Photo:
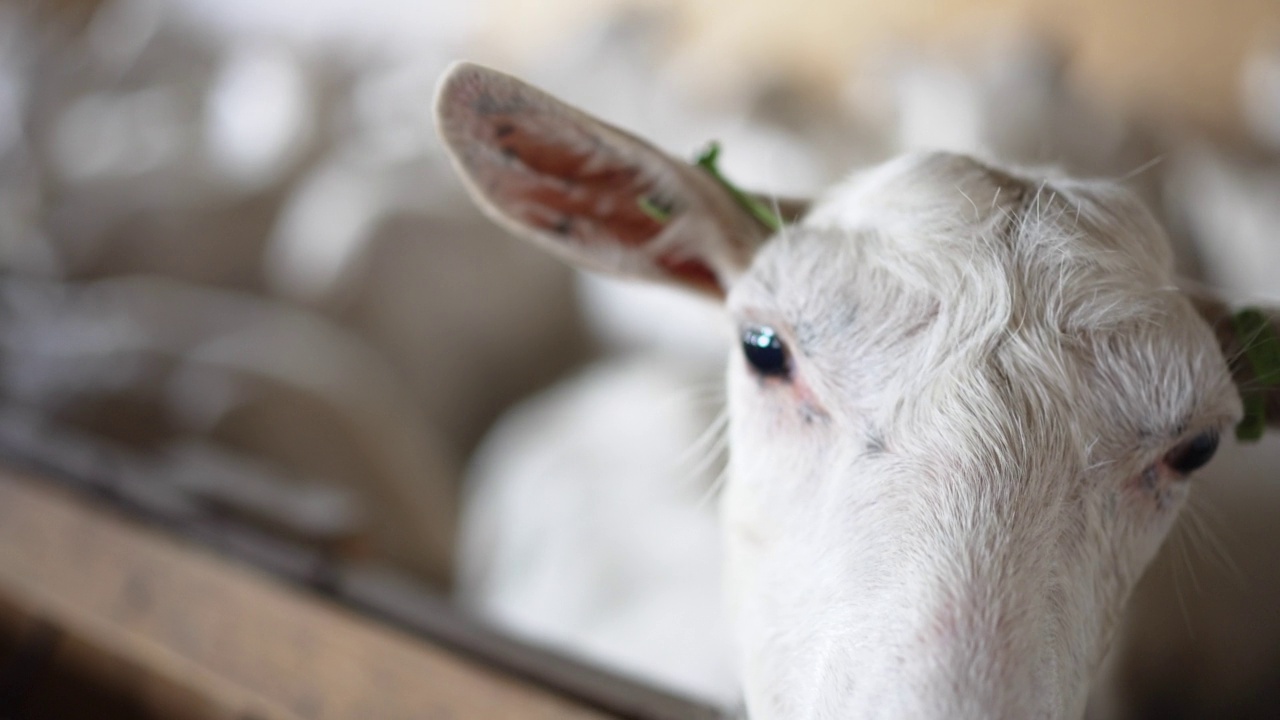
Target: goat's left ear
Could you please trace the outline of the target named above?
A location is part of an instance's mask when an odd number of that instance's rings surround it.
[[[1265,308],[1249,308],[1233,311],[1223,302],[1204,295],[1190,294],[1190,298],[1202,316],[1209,322],[1219,340],[1244,404],[1245,415],[1236,432],[1240,440],[1258,440],[1268,427],[1280,428],[1280,310]]]
[[[773,233],[745,208],[741,197],[706,170],[677,160],[642,140],[566,104],[510,76],[476,65],[458,62],[445,73],[437,92],[438,130],[474,200],[498,223],[573,263],[600,272],[678,284],[720,297],[747,267],[756,250]]]

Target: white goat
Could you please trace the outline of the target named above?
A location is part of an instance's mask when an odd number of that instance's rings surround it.
[[[1114,185],[1004,170],[953,154],[912,155],[856,176],[834,189],[796,224],[771,232],[769,212],[702,169],[689,166],[506,75],[461,64],[445,75],[437,100],[441,132],[474,198],[499,222],[577,264],[599,271],[679,284],[723,298],[743,343],[729,370],[730,467],[722,504],[730,615],[749,714],[755,718],[836,717],[1078,717],[1130,589],[1158,548],[1190,491],[1187,475],[1210,460],[1219,438],[1241,415],[1240,400],[1220,341],[1235,355],[1239,344],[1220,304],[1192,301],[1176,289],[1166,237],[1140,203]]]
[[[202,288],[170,279],[133,277],[74,284],[7,277],[0,287],[0,395],[6,404],[44,418],[82,418],[96,432],[127,438],[154,435],[151,455],[170,464],[174,483],[187,485],[228,465],[222,456],[263,463],[295,481],[304,480],[356,499],[370,519],[360,529],[380,552],[424,577],[444,583],[451,572],[456,470],[437,429],[414,402],[399,374],[358,338],[314,313],[234,292]],[[251,482],[235,486],[223,481],[198,484],[240,510],[253,510]],[[119,411],[121,406],[138,408],[156,427],[134,428],[139,419]],[[272,490],[263,482],[257,496]]]
[[[723,426],[717,400],[690,392],[690,386],[709,387],[715,371],[695,359],[667,357],[651,352],[624,360],[603,360],[510,411],[486,438],[467,474],[459,525],[456,593],[465,608],[508,632],[680,692],[732,708],[740,697],[719,583],[722,559],[713,498],[713,479],[722,466],[720,453],[710,453]]]

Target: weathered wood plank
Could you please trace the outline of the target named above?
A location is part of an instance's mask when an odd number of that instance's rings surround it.
[[[159,684],[192,693],[227,717],[288,720],[343,718],[532,718],[600,718],[604,716],[400,634],[175,540],[96,509],[62,490],[0,472],[0,597],[7,604],[58,627],[72,637],[157,677]]]

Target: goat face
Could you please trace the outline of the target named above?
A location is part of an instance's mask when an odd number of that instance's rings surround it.
[[[728,307],[746,342],[730,365],[731,470],[723,501],[730,595],[752,717],[1078,717],[1123,600],[1164,537],[1189,491],[1187,472],[1210,455],[1218,437],[1237,417],[1240,406],[1217,340],[1186,298],[1173,288],[1169,250],[1155,222],[1134,200],[1114,187],[1018,177],[952,154],[904,158],[837,187],[805,220],[765,245],[728,295]]]
[[[857,176],[815,205],[802,221],[774,233],[743,207],[751,201],[719,180],[506,75],[462,64],[444,78],[438,98],[440,130],[472,195],[495,220],[562,257],[597,271],[673,283],[723,299],[744,343],[729,370],[730,474],[722,503],[729,561],[727,584],[751,717],[1077,717],[1127,593],[1163,539],[1188,494],[1188,473],[1211,456],[1218,436],[1240,415],[1240,403],[1218,339],[1190,301],[1174,288],[1168,243],[1148,212],[1115,185],[1020,175],[948,153],[908,157]]]

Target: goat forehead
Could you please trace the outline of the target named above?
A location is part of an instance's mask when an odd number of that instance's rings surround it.
[[[750,274],[764,292],[782,289],[812,305],[804,290],[835,303],[847,301],[847,293],[831,292],[846,283],[873,283],[880,292],[891,286],[903,293],[929,295],[943,304],[987,308],[987,320],[1042,321],[1065,330],[1100,329],[1167,313],[1172,285],[1172,254],[1163,233],[1148,211],[1130,194],[1110,183],[1053,182],[995,169],[964,156],[936,153],[903,158],[856,175],[826,195],[801,226],[787,230],[760,253]]]
[[[1137,431],[1150,434],[1206,414],[1231,415],[1230,381],[1211,332],[1173,285],[1171,256],[1166,239],[1148,212],[1130,194],[1110,184],[1022,178],[961,156],[934,154],[898,160],[854,177],[819,204],[802,226],[788,230],[765,247],[729,301],[739,310],[764,306],[790,325],[802,351],[832,375],[850,373],[850,367],[879,350],[892,350],[902,359],[883,371],[929,380],[944,365],[949,376],[964,384],[984,373],[1028,384],[1035,399],[1077,398],[1081,387],[1114,386],[1098,403],[1108,422],[1145,425]],[[920,387],[880,386],[887,392],[920,392]]]

